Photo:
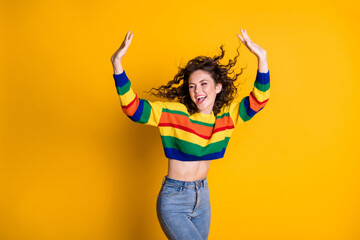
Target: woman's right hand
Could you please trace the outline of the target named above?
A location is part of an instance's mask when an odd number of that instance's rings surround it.
[[[119,49],[113,54],[111,58],[111,62],[114,64],[115,63],[120,63],[128,48],[132,40],[133,34],[134,34],[133,32],[130,36],[130,31],[128,31],[123,42],[122,43]]]

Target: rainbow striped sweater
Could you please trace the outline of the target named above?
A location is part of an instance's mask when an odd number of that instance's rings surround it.
[[[167,158],[186,161],[213,160],[223,158],[230,138],[235,127],[250,120],[253,116],[264,108],[269,99],[270,91],[270,82],[269,71],[266,73],[262,73],[257,70],[257,74],[253,89],[248,96],[244,97],[240,102],[232,102],[228,106],[224,106],[217,115],[211,114],[195,113],[190,115],[185,105],[179,102],[153,101],[154,102],[139,98],[137,94],[132,90],[130,82],[124,70],[120,75],[113,74],[114,79],[122,110],[132,121],[139,123],[158,127],[160,131],[163,147]]]

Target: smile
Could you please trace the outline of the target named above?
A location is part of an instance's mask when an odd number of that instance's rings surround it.
[[[206,96],[198,96],[200,97],[196,97],[197,103],[201,104],[204,100],[205,100]]]

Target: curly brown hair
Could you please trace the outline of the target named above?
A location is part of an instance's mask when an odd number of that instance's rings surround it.
[[[149,91],[151,95],[168,99],[183,103],[187,108],[190,115],[199,111],[196,105],[191,99],[189,91],[189,76],[195,71],[200,69],[209,73],[215,81],[215,84],[220,83],[222,84],[222,90],[217,94],[213,108],[214,115],[218,114],[224,105],[228,105],[233,101],[237,94],[237,88],[234,84],[244,68],[241,68],[241,72],[237,74],[232,78],[227,75],[234,73],[234,71],[230,71],[232,67],[236,64],[236,60],[239,55],[239,51],[238,50],[241,45],[237,48],[238,55],[233,59],[235,60],[230,59],[227,65],[220,64],[219,60],[221,60],[224,56],[225,52],[222,44],[220,48],[222,52],[220,55],[216,55],[212,58],[205,56],[198,56],[189,61],[184,68],[178,67],[179,71],[172,80],[158,88],[153,88]],[[156,93],[151,92],[153,89],[157,91]],[[174,86],[179,84],[181,86]]]

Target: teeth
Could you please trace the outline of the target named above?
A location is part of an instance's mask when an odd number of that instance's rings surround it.
[[[206,97],[207,96],[200,96],[202,97],[198,97],[197,100],[198,102],[202,102]]]

